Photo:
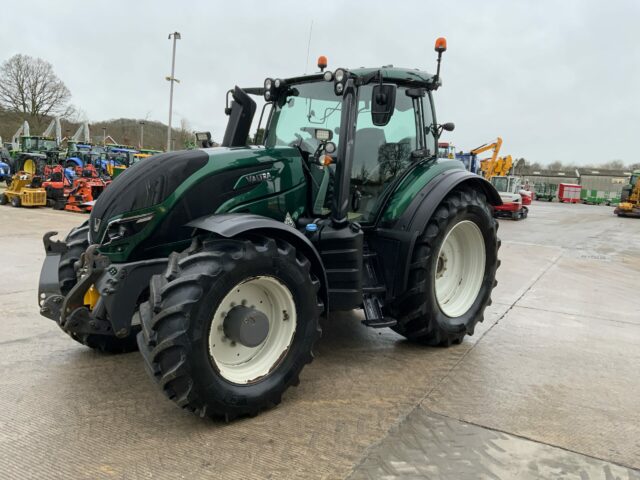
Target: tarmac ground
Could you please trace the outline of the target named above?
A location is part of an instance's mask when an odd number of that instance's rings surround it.
[[[475,335],[448,349],[415,346],[389,330],[372,330],[360,325],[360,311],[333,315],[322,321],[323,335],[317,346],[315,360],[302,372],[300,385],[286,392],[281,405],[252,418],[226,423],[200,419],[177,408],[149,381],[138,353],[114,356],[96,353],[68,338],[53,321],[40,317],[36,302],[38,276],[43,259],[42,234],[57,229],[62,235],[85,219],[82,215],[51,210],[0,208],[0,478],[173,479],[177,478],[310,479],[448,478],[453,479],[640,479],[640,220],[614,217],[612,207],[534,202],[526,221],[500,221],[501,265],[492,304]]]

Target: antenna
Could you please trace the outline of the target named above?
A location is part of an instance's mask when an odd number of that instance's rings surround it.
[[[304,73],[306,76],[307,72],[309,59],[310,51],[310,47],[312,35],[313,24],[313,20],[311,20],[311,21],[308,40],[307,53],[305,67]]]

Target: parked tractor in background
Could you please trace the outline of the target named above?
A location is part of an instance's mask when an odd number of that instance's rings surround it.
[[[12,175],[14,162],[10,155],[8,150],[2,146],[0,142],[0,182],[5,182],[8,187],[11,182]]]
[[[362,308],[364,326],[392,329],[412,341],[426,345],[449,346],[472,334],[490,300],[499,263],[497,229],[491,206],[501,205],[500,195],[487,180],[467,171],[459,160],[438,158],[437,145],[443,130],[453,130],[453,124],[438,124],[434,115],[433,94],[440,85],[440,60],[447,41],[437,39],[438,67],[435,76],[415,69],[389,67],[326,71],[326,57],[319,57],[319,73],[283,79],[266,78],[262,87],[233,89],[222,147],[169,152],[135,164],[122,173],[98,199],[87,222],[72,230],[64,241],[53,241],[54,231],[44,235],[46,258],[41,272],[38,298],[41,314],[53,320],[76,341],[101,351],[124,352],[139,348],[149,374],[166,396],[181,407],[202,416],[227,418],[251,415],[280,402],[284,391],[298,383],[302,368],[313,359],[312,349],[320,334],[319,316],[324,313]],[[261,145],[247,145],[257,106],[251,95],[265,99],[260,118],[267,120]]]
[[[621,196],[621,201],[613,212],[618,216],[633,217],[640,218],[640,170],[635,170],[632,174],[628,185],[623,188]]]

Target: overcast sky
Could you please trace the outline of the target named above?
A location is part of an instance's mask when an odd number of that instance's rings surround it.
[[[174,126],[184,117],[195,130],[212,130],[214,139],[220,140],[227,120],[223,112],[225,91],[234,85],[260,86],[266,76],[283,77],[314,71],[317,55],[324,54],[329,58],[329,68],[392,65],[435,71],[434,38],[446,35],[449,49],[443,58],[443,87],[435,94],[439,121],[455,121],[456,130],[445,137],[465,152],[502,135],[504,153],[544,163],[558,160],[580,164],[620,159],[627,163],[637,162],[640,127],[640,1],[489,1],[400,1],[242,1],[119,1],[98,2],[84,0],[36,1],[3,2],[0,32],[0,61],[20,52],[48,60],[70,89],[73,104],[83,110],[90,121],[124,117],[167,121],[171,44],[167,37],[174,30],[183,34],[177,48],[176,76],[181,82],[176,88],[174,102]],[[313,25],[309,61],[307,66],[307,44],[312,19]]]

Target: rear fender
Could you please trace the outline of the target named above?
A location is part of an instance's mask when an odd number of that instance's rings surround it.
[[[230,238],[249,233],[260,234],[272,238],[282,239],[293,245],[307,257],[312,265],[312,270],[321,283],[320,293],[324,304],[325,313],[329,311],[328,286],[326,272],[319,253],[309,239],[296,229],[284,223],[259,215],[237,213],[239,214],[217,214],[205,216],[189,222],[187,226],[219,235],[226,238]]]

